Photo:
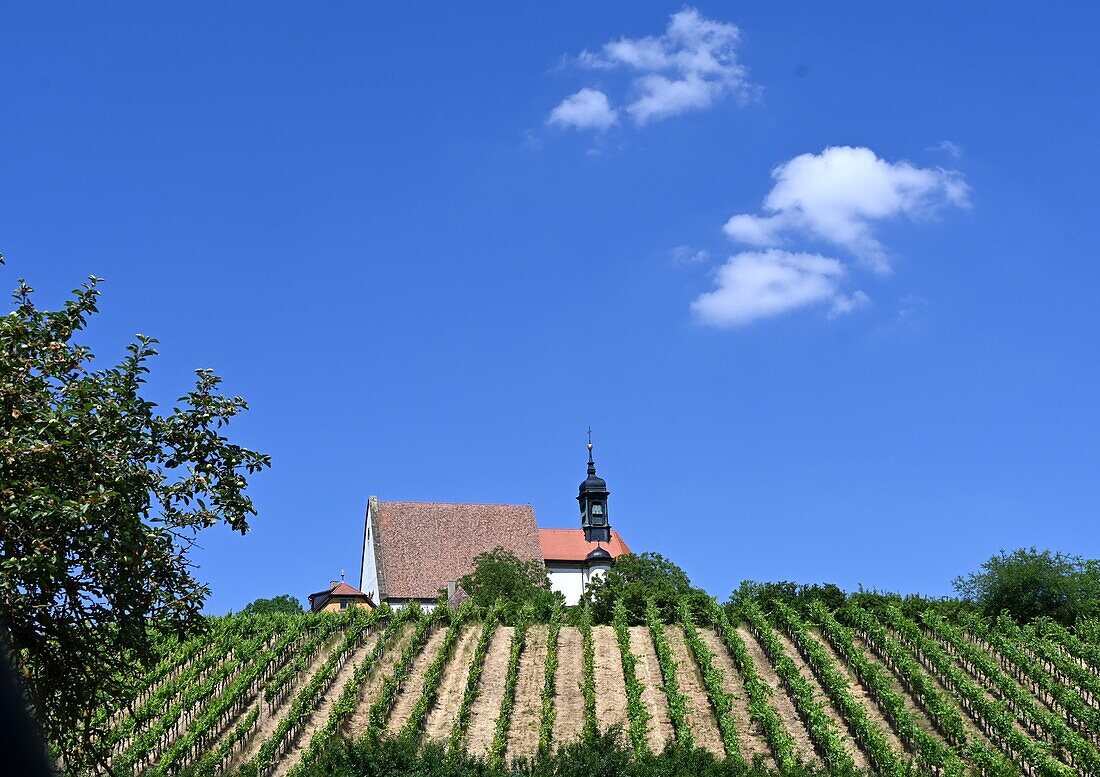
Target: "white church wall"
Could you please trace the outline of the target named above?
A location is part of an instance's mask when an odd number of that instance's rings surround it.
[[[361,575],[359,586],[359,590],[366,594],[371,595],[374,602],[381,603],[377,567],[374,547],[372,506],[374,499],[368,501],[365,523]]]
[[[585,589],[587,581],[584,568],[576,567],[548,565],[547,570],[550,578],[551,590],[562,593],[565,599],[566,605],[575,605],[579,603]]]

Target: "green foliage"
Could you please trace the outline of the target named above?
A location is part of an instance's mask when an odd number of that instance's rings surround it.
[[[731,594],[730,601],[735,606],[746,600],[753,600],[768,608],[776,601],[802,609],[812,601],[820,601],[832,610],[841,607],[848,601],[845,592],[833,583],[817,584],[800,584],[788,581],[762,583],[746,580]]]
[[[283,594],[270,598],[262,598],[255,600],[244,607],[239,614],[246,615],[269,615],[284,614],[293,615],[302,613],[303,609],[299,600],[290,594]]]
[[[488,609],[502,603],[502,617],[509,621],[516,619],[521,611],[529,611],[540,621],[546,621],[555,606],[563,602],[561,595],[550,590],[549,578],[544,563],[539,559],[522,560],[510,552],[499,547],[492,551],[480,554],[473,561],[474,570],[460,579],[458,584],[479,608]]]
[[[1084,641],[1091,643],[1095,646],[1100,646],[1100,618],[1080,618],[1074,627],[1079,638]],[[1100,666],[1100,662],[1096,662],[1096,665]]]
[[[97,712],[133,695],[140,670],[156,661],[155,643],[166,634],[183,639],[204,627],[201,609],[209,591],[193,577],[188,555],[201,530],[222,522],[244,534],[255,509],[246,494],[247,477],[270,465],[268,457],[229,442],[223,428],[247,407],[243,399],[219,394],[220,379],[209,370],[198,370],[195,385],[169,412],[162,412],[142,394],[156,340],[139,335],[119,365],[94,370],[91,350],[73,341],[97,311],[99,279],[92,277],[56,312],[37,308],[30,286],[20,280],[12,312],[0,318],[0,610],[6,615],[0,635],[15,662],[39,721],[57,753],[73,766],[103,764],[107,756],[104,717]]]
[[[677,620],[681,601],[687,601],[695,613],[701,614],[705,611],[709,597],[704,591],[692,585],[686,573],[676,564],[657,553],[648,552],[638,555],[626,555],[618,557],[608,573],[587,587],[583,601],[590,606],[594,622],[604,624],[612,623],[615,602],[622,600],[630,625],[645,624],[647,603],[653,601],[663,621]]]
[[[610,732],[579,740],[530,762],[506,763],[491,763],[429,743],[419,746],[408,739],[389,739],[378,742],[362,739],[352,742],[342,740],[333,742],[300,777],[393,777],[408,775],[415,777],[773,777],[776,772],[716,758],[704,750],[674,747],[660,754],[635,754],[633,747]],[[836,772],[804,766],[793,766],[782,773],[788,777],[824,777],[828,775],[853,775],[855,772]]]
[[[1064,625],[1073,625],[1078,619],[1100,614],[1100,562],[1058,552],[1017,549],[1011,553],[1002,551],[984,563],[980,572],[958,577],[954,582],[955,589],[963,598],[977,603],[989,617],[1006,611],[1022,624],[1041,616],[1050,618]]]
[[[962,614],[975,612],[980,610],[975,603],[951,597],[927,597],[917,594],[908,594],[904,595],[870,590],[861,589],[848,596],[848,603],[881,616],[887,608],[898,608],[908,617],[915,618],[925,611],[932,610],[945,617],[954,619]]]

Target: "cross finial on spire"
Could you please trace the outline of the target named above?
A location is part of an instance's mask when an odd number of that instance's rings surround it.
[[[595,474],[595,466],[593,456],[592,431],[590,425],[588,428],[588,442],[587,446],[589,455],[588,462],[588,474],[592,475]]]

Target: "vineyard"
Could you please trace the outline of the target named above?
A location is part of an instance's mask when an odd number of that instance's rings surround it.
[[[816,601],[803,611],[779,604],[767,609],[750,601],[735,612],[713,602],[703,613],[683,605],[670,621],[651,604],[642,623],[631,623],[621,605],[608,625],[593,625],[587,610],[557,611],[548,622],[502,621],[499,610],[351,610],[343,614],[216,618],[201,639],[164,646],[164,658],[143,680],[144,690],[122,708],[104,713],[115,773],[291,775],[305,771],[331,741],[341,737],[433,742],[499,764],[548,755],[563,745],[610,729],[639,756],[671,747],[700,748],[719,758],[784,772],[809,764],[839,773],[1100,775],[1100,643],[1093,632],[1076,633],[1044,620],[1023,628],[1005,617],[992,621],[966,616],[950,621],[930,610],[914,618],[889,605],[873,612],[850,605],[835,612]]]

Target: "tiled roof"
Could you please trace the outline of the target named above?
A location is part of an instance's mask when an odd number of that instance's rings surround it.
[[[351,586],[344,581],[340,581],[337,585],[330,590],[330,595],[335,596],[351,596],[355,595],[364,596],[363,592]]]
[[[597,547],[597,543],[589,543],[585,541],[583,529],[563,529],[539,528],[539,539],[543,558],[548,562],[557,561],[566,561],[577,562],[584,561],[589,552]],[[612,528],[610,543],[601,546],[614,558],[632,552],[618,533]]]
[[[311,608],[315,610],[324,607],[330,599],[338,597],[359,597],[373,604],[370,596],[355,588],[343,581],[339,581],[328,589],[310,594],[308,598],[311,604]]]
[[[539,537],[532,506],[526,505],[500,505],[377,501],[375,505],[374,528],[383,599],[398,598],[434,599],[449,581],[455,581],[473,570],[473,560],[477,555],[501,547],[522,559],[542,559]]]

